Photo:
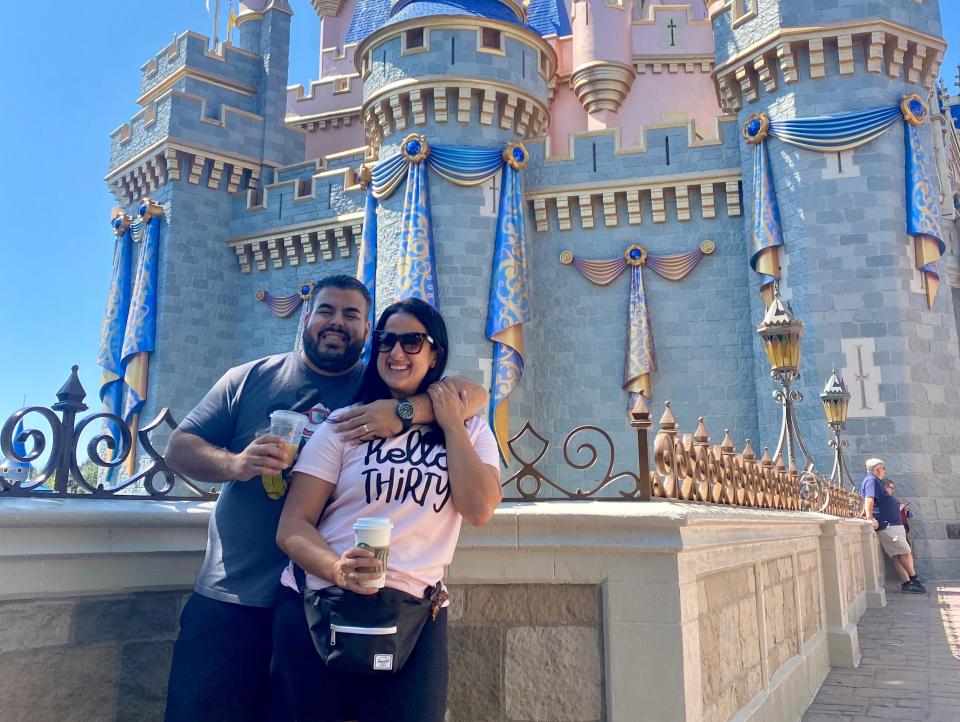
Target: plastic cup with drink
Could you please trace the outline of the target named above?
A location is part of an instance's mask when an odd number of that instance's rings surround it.
[[[280,410],[270,413],[271,426],[263,433],[280,438],[280,444],[285,454],[284,469],[292,466],[299,447],[300,441],[308,420],[305,415],[291,411]],[[262,481],[265,490],[270,498],[279,499],[285,494],[287,486],[282,474],[264,475]]]
[[[388,518],[376,517],[361,517],[354,522],[355,546],[371,551],[375,555],[376,566],[357,568],[358,573],[379,573],[379,578],[370,581],[360,582],[361,586],[369,588],[384,588],[391,533],[393,526]]]

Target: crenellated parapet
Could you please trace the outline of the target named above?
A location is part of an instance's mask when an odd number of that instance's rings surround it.
[[[141,67],[141,94],[137,101],[141,106],[186,78],[191,78],[216,85],[241,95],[252,96],[256,93],[258,74],[261,60],[257,54],[226,43],[222,44],[217,50],[210,50],[210,38],[191,31],[175,36],[172,42]]]
[[[417,17],[382,28],[358,45],[355,58],[364,88],[362,117],[371,147],[376,148],[388,137],[407,133],[410,129],[456,125],[484,127],[506,132],[513,137],[525,139],[542,136],[549,126],[548,87],[557,70],[557,56],[551,44],[519,25],[503,21],[466,16],[446,17]]]
[[[347,127],[360,122],[363,96],[362,82],[358,73],[327,77],[311,82],[307,90],[301,85],[287,87],[287,98],[286,124],[288,128],[309,132]]]
[[[263,118],[259,115],[228,106],[220,106],[219,117],[211,117],[207,99],[169,89],[111,135],[111,169],[104,179],[119,202],[131,203],[146,194],[153,193],[166,182],[183,180],[196,185],[203,179],[207,187],[232,193],[257,186],[261,170],[261,160],[247,152],[259,150],[263,132]]]
[[[261,190],[251,190],[235,205],[228,244],[235,251],[242,274],[250,273],[352,257],[361,235],[364,201],[356,170],[364,160],[366,148],[358,148],[319,159],[272,170],[270,179]]]
[[[883,19],[870,19],[864,21],[807,27],[784,27],[764,35],[761,40],[731,55],[717,65],[713,73],[716,80],[721,107],[728,112],[734,112],[759,99],[762,93],[774,93],[782,84],[788,86],[798,82],[801,78],[815,81],[837,76],[852,78],[861,74],[873,74],[918,85],[930,91],[940,70],[946,46],[944,39]]]
[[[741,178],[736,124],[730,119],[718,125],[716,136],[721,140],[702,140],[697,137],[694,123],[668,124],[643,129],[640,146],[627,148],[621,146],[619,130],[589,131],[571,136],[570,156],[549,159],[538,165],[543,147],[537,143],[529,146],[533,163],[525,180],[525,197],[532,207],[535,230],[539,233],[617,227],[621,225],[638,226],[645,222],[660,224],[675,221],[706,220],[742,216]]]
[[[118,201],[127,204],[156,191],[165,183],[180,181],[230,193],[257,187],[263,169],[288,164],[303,157],[303,135],[283,126],[282,113],[274,108],[277,91],[285,92],[285,60],[265,62],[265,58],[281,49],[286,52],[290,13],[283,2],[274,0],[255,13],[242,6],[241,39],[251,47],[246,49],[224,43],[211,50],[209,38],[193,32],[182,33],[141,67],[140,111],[111,134],[110,167],[105,180]]]

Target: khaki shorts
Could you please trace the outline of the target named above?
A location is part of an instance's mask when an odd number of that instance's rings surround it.
[[[886,554],[891,557],[911,553],[911,549],[907,541],[905,529],[904,525],[891,525],[877,532],[881,546]]]

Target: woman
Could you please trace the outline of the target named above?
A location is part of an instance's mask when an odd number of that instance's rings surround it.
[[[283,575],[274,618],[274,656],[270,674],[274,720],[382,720],[428,722],[444,718],[448,675],[445,607],[433,621],[427,621],[406,664],[397,673],[351,674],[328,669],[313,646],[294,573],[294,563],[306,571],[306,587],[314,590],[334,585],[359,595],[377,594],[379,590],[362,585],[380,576],[371,570],[372,552],[354,546],[353,522],[360,517],[388,517],[393,524],[385,586],[422,598],[429,587],[440,584],[443,570],[452,560],[462,518],[477,526],[487,523],[501,498],[497,445],[485,420],[467,417],[465,401],[449,382],[441,380],[448,354],[447,331],[441,315],[429,305],[415,298],[392,304],[382,313],[373,336],[374,358],[370,360],[356,401],[363,404],[382,398],[402,398],[426,391],[432,401],[435,423],[431,427],[415,426],[399,436],[353,445],[344,441],[326,424],[313,435],[300,454],[278,528],[277,542],[293,561]]]

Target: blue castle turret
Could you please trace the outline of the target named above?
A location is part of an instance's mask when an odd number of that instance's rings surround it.
[[[241,273],[233,249],[224,243],[235,199],[261,196],[264,178],[269,179],[275,168],[303,160],[303,135],[284,126],[285,103],[291,10],[285,0],[243,2],[238,18],[239,44],[210,49],[207,37],[186,31],[143,66],[138,114],[111,134],[110,170],[105,180],[123,207],[135,209],[147,195],[164,207],[164,218],[161,227],[156,351],[151,355],[150,387],[165,389],[162,404],[178,399],[192,399],[222,373],[225,361],[237,358],[238,330],[236,324]],[[151,393],[143,416],[152,417],[156,407]]]
[[[781,277],[781,285],[796,315],[806,323],[799,388],[808,401],[798,406],[802,433],[826,469],[826,429],[816,397],[833,364],[845,370],[852,395],[847,428],[856,469],[866,456],[883,457],[901,495],[918,499],[931,512],[943,498],[957,497],[956,470],[960,468],[960,451],[944,436],[960,422],[960,380],[955,303],[944,277],[941,287],[918,269],[916,244],[908,232],[904,185],[905,141],[901,123],[861,147],[828,153],[814,152],[776,141],[768,143],[773,180],[779,202],[785,247],[769,255],[767,271]],[[884,6],[884,18],[875,17],[876,3],[847,0],[841,3],[790,3],[776,11],[744,12],[737,3],[713,15],[719,91],[725,105],[744,127],[755,113],[765,113],[773,121],[896,106],[904,95],[916,94],[936,111],[936,100],[931,95],[945,48],[937,3],[907,3]],[[943,524],[929,518],[915,530],[915,549],[932,576],[955,569]],[[764,442],[775,443],[768,432],[779,428],[779,411],[773,404],[757,404]],[[918,126],[936,192],[942,184],[936,173],[930,122]],[[758,400],[771,391],[766,362],[757,344],[755,373]],[[744,143],[741,166],[746,193],[754,185],[754,147]],[[953,224],[944,222],[944,241],[952,246]],[[946,215],[952,218],[950,189],[942,196]],[[759,322],[764,308],[753,302],[752,321]],[[752,216],[746,216],[746,234],[749,239]],[[935,264],[946,277],[944,262]]]
[[[359,43],[354,59],[364,81],[363,113],[373,156],[382,159],[395,154],[409,135],[418,133],[431,145],[504,149],[509,143],[542,136],[548,124],[547,94],[557,64],[554,50],[526,22],[525,8],[520,2],[394,2],[386,19]],[[453,331],[451,366],[478,379],[489,373],[491,352],[485,333],[485,302],[488,296],[496,231],[499,176],[489,184],[466,186],[446,181],[431,173],[429,191],[439,284],[439,305]],[[378,289],[381,308],[388,301],[395,286],[404,193],[398,192],[382,201],[378,218]],[[357,12],[350,32],[363,32],[366,18]]]

